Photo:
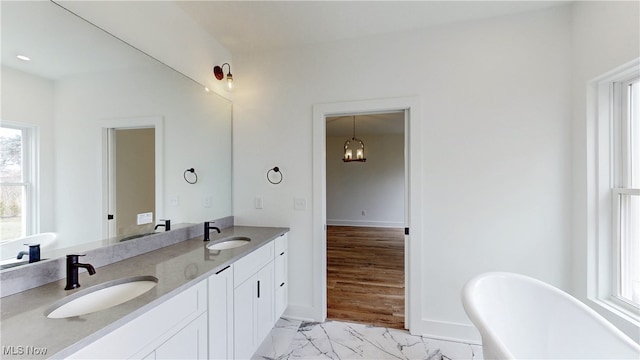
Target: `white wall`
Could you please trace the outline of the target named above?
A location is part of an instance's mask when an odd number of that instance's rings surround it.
[[[637,326],[603,309],[587,299],[587,290],[588,268],[587,268],[589,231],[596,231],[596,224],[587,212],[588,196],[587,179],[596,175],[591,168],[588,172],[587,161],[593,149],[587,148],[587,82],[635,58],[640,57],[640,7],[638,2],[576,2],[573,8],[573,65],[572,69],[573,113],[572,131],[574,135],[572,163],[573,173],[573,237],[572,290],[573,294],[602,313],[606,317],[638,342],[640,342],[640,333]]]
[[[533,276],[565,289],[569,286],[571,215],[571,115],[570,77],[571,15],[569,8],[557,8],[539,12],[417,31],[260,54],[235,54],[237,72],[242,74],[237,83],[234,106],[234,215],[237,223],[291,226],[291,273],[290,302],[297,310],[313,306],[311,283],[315,260],[312,250],[312,213],[293,211],[292,197],[312,198],[311,144],[312,104],[417,95],[422,99],[422,138],[424,179],[422,199],[424,232],[421,270],[424,288],[420,328],[432,335],[454,337],[460,327],[469,330],[469,322],[460,304],[459,295],[463,284],[476,273],[493,270],[513,271]],[[288,181],[276,187],[267,186],[263,173],[271,165],[281,166]],[[253,210],[253,197],[257,192],[265,197],[265,210]]]
[[[40,214],[38,232],[44,232],[55,231],[55,214],[53,210],[54,199],[53,192],[53,175],[55,159],[53,155],[54,142],[53,133],[53,101],[54,83],[50,80],[7,67],[3,66],[1,75],[3,91],[1,100],[2,108],[1,120],[36,126],[39,139],[38,190],[39,206]]]
[[[327,137],[326,155],[327,189],[327,224],[332,225],[372,226],[393,227],[404,227],[404,184],[404,136],[395,134],[377,135],[357,134],[365,143],[367,161],[346,163],[342,161],[346,137]]]

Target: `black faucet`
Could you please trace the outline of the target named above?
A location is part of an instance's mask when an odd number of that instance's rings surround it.
[[[77,288],[81,286],[78,281],[79,274],[78,273],[79,268],[84,268],[88,271],[89,275],[94,275],[96,272],[93,266],[89,264],[83,264],[78,262],[78,257],[83,255],[71,254],[73,255],[67,255],[66,263],[67,275],[67,282],[65,290],[69,290]]]
[[[218,232],[216,233],[220,233],[220,229],[217,227],[210,226],[215,222],[211,221],[205,221],[204,224],[204,237],[203,241],[210,241],[210,232],[211,230],[215,230]]]
[[[24,255],[28,255],[29,257],[29,263],[32,263],[40,261],[40,244],[34,244],[32,245],[28,244],[24,244],[28,246],[29,246],[29,251],[20,251],[17,256],[17,259],[22,259]]]
[[[166,232],[171,230],[171,223],[169,219],[163,220],[162,219],[159,221],[164,221],[164,224],[157,224],[154,228],[155,231],[158,227],[164,227]]]

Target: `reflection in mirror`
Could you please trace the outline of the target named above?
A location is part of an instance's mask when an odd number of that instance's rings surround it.
[[[106,222],[108,230],[108,237],[114,237],[122,235],[135,234],[129,236],[137,236],[141,234],[141,229],[145,233],[154,232],[153,216],[137,215],[142,214],[158,213],[155,199],[156,195],[155,168],[156,158],[155,143],[156,131],[155,127],[142,127],[140,128],[111,128],[107,130],[107,143],[108,151],[107,172],[108,184],[114,186],[107,186],[108,212]],[[163,136],[160,131],[159,137]]]
[[[3,241],[36,233],[53,232],[57,233],[56,246],[62,248],[98,241],[112,234],[124,237],[151,231],[163,219],[170,219],[173,224],[199,222],[231,215],[231,103],[218,95],[204,91],[203,86],[108,34],[52,2],[2,2],[2,11],[2,93],[2,151],[13,145],[13,160],[1,162],[2,200],[0,207],[0,224]],[[108,173],[110,153],[114,149],[109,146],[109,129],[136,129],[154,127],[154,154],[153,177],[131,176],[125,190],[130,194],[139,194],[153,188],[154,204],[137,207],[110,195],[109,189],[120,187],[118,174]],[[189,168],[197,169],[199,180],[195,185],[184,182],[183,171]],[[139,150],[123,148],[125,162],[137,158]],[[108,214],[113,214],[117,222],[107,222]],[[24,141],[15,141],[17,128]],[[147,216],[139,215],[152,212],[150,224]],[[115,213],[118,204],[125,207]]]

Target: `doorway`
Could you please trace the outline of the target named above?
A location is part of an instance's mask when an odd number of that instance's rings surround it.
[[[120,129],[114,128],[109,130],[108,134],[110,147],[109,176],[112,185],[109,198],[110,212],[108,217],[110,233],[108,237],[131,235],[148,233],[153,231],[155,217],[155,128]],[[138,214],[152,214],[146,219]]]
[[[319,104],[313,105],[313,210],[312,243],[313,259],[312,265],[313,306],[307,310],[303,311],[299,315],[322,322],[327,319],[327,246],[326,231],[327,227],[326,208],[326,118],[342,114],[377,113],[404,111],[405,117],[405,179],[406,183],[405,218],[405,327],[413,334],[427,333],[422,316],[421,300],[424,296],[423,292],[421,264],[422,254],[422,202],[421,189],[422,185],[421,144],[421,100],[417,97],[391,98]]]
[[[130,118],[103,120],[101,125],[102,131],[102,198],[103,234],[104,238],[121,237],[128,235],[137,235],[152,232],[156,221],[165,217],[163,196],[164,188],[164,120],[160,117],[142,117],[138,118]],[[151,213],[151,217],[143,216],[139,219],[137,214],[147,214]]]
[[[377,326],[404,329],[405,301],[404,249],[405,199],[405,136],[404,132],[405,118],[404,110],[383,113],[347,114],[326,117],[326,178],[327,230],[326,234],[327,250],[327,319],[357,322]],[[355,139],[363,149],[348,149]]]

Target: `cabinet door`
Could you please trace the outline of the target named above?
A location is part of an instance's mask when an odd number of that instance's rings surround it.
[[[234,359],[249,359],[253,354],[257,346],[255,343],[256,333],[255,323],[256,309],[255,310],[256,303],[255,299],[257,286],[257,275],[254,275],[234,289]]]
[[[172,337],[155,350],[155,360],[166,359],[207,359],[207,317],[204,313]]]
[[[231,265],[208,278],[208,296],[209,306],[208,310],[209,328],[209,359],[233,359],[234,317],[234,313],[233,265]]]
[[[249,278],[234,290],[234,357],[237,359],[249,359],[271,330],[274,324],[274,267],[273,262],[270,262],[254,275]]]
[[[257,290],[256,302],[257,320],[256,327],[257,331],[256,346],[259,346],[269,333],[275,324],[274,309],[274,292],[275,288],[274,279],[274,265],[273,260],[260,270],[257,274],[257,278],[258,284],[256,288]]]

